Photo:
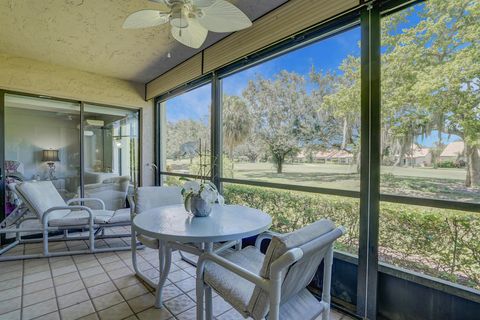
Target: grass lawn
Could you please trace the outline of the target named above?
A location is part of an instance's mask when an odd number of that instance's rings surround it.
[[[475,189],[464,188],[466,169],[446,168],[434,168],[381,166],[381,191],[385,193],[463,201],[480,202],[480,192]],[[356,167],[352,165],[336,164],[304,163],[284,164],[283,173],[277,174],[273,163],[263,163],[235,162],[233,170],[233,178],[240,179],[264,181],[268,182],[357,191],[360,190],[360,176],[356,171]],[[188,173],[190,160],[184,159],[175,161],[166,161],[175,171]],[[232,177],[230,163],[226,163],[224,170],[226,177]]]

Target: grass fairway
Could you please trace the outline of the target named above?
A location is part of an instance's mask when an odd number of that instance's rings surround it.
[[[224,163],[224,173],[225,177],[248,180],[326,188],[359,191],[360,187],[360,177],[355,165],[310,163],[302,163],[284,164],[282,174],[277,174],[274,164],[266,162],[253,163],[245,162],[237,162],[232,165],[229,161]],[[431,198],[473,202],[480,202],[480,194],[478,189],[465,188],[464,183],[466,176],[466,169],[442,168],[403,167],[381,166],[381,191],[384,193]],[[185,159],[166,162],[175,172],[189,173],[190,160]]]

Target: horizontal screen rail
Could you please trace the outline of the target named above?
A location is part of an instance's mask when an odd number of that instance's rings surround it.
[[[380,201],[385,202],[419,206],[472,212],[478,212],[480,215],[480,203],[454,201],[450,200],[423,198],[387,194],[380,194]],[[230,183],[278,189],[314,193],[346,197],[355,198],[359,198],[361,192],[357,191],[306,186],[276,183],[260,181],[226,178],[219,178],[220,182]],[[166,175],[197,179],[204,178],[209,178],[196,175],[170,172],[161,172],[161,174]]]

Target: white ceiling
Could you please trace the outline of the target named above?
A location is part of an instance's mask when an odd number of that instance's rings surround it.
[[[229,34],[210,33],[203,47],[197,50],[186,47],[175,41],[169,34],[169,26],[165,25],[152,28],[136,30],[123,30],[122,24],[126,16],[135,11],[142,9],[160,9],[161,5],[145,0],[0,0],[0,52],[50,63],[117,78],[144,83],[149,81]],[[253,21],[288,0],[228,0],[240,7]],[[169,51],[172,58],[166,57]]]

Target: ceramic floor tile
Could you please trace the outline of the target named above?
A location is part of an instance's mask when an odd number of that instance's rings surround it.
[[[63,295],[58,297],[58,304],[60,309],[63,309],[78,303],[90,300],[90,298],[85,289],[83,289],[69,294]]]
[[[151,293],[147,293],[147,294],[142,295],[127,301],[131,308],[135,313],[138,313],[151,307],[154,306],[154,302],[155,298]]]
[[[103,283],[110,281],[110,279],[107,274],[103,273],[102,274],[98,274],[87,278],[84,278],[83,281],[85,285],[87,288],[90,287]]]
[[[196,279],[192,277],[177,282],[174,284],[184,292],[187,292],[192,290],[196,288]]]
[[[98,314],[101,320],[116,320],[125,318],[131,315],[133,315],[133,313],[129,306],[125,301],[121,303],[107,309],[100,311]]]
[[[98,274],[102,274],[106,272],[105,271],[101,266],[95,266],[90,268],[79,270],[80,276],[83,278],[87,278]]]
[[[2,314],[0,314],[0,320],[20,320],[21,318],[21,310],[19,309],[17,310],[15,310],[8,313]]]
[[[230,309],[230,310],[220,315],[216,316],[217,320],[243,320],[245,319],[239,312],[234,309]],[[252,318],[247,318],[250,319]]]
[[[58,310],[56,299],[51,299],[46,301],[42,302],[26,307],[24,307],[22,311],[23,317],[24,320],[28,320],[42,316],[53,312],[57,310]]]
[[[114,282],[109,281],[92,287],[87,288],[88,291],[91,297],[93,298],[109,293],[116,291],[117,289],[113,283]]]
[[[60,320],[60,315],[58,311],[56,311],[51,313],[50,313],[34,319],[35,320]]]
[[[164,302],[164,304],[170,311],[172,314],[177,315],[191,308],[195,305],[194,301],[190,299],[187,295],[183,294],[181,295]]]
[[[51,278],[51,273],[49,269],[48,271],[44,271],[32,274],[26,275],[24,278],[23,283],[26,284],[27,284],[43,280]]]
[[[22,287],[20,286],[17,287],[0,291],[0,302],[6,300],[11,299],[16,297],[20,297],[22,294]]]
[[[84,289],[84,285],[82,281],[78,280],[79,281],[75,281],[71,282],[58,286],[55,287],[56,292],[57,296],[61,296]]]
[[[55,292],[53,288],[50,288],[38,291],[37,291],[33,293],[29,294],[23,296],[23,307],[25,307],[40,302],[54,298],[55,298]]]
[[[116,291],[115,292],[109,293],[105,295],[97,297],[93,299],[93,303],[97,311],[103,310],[120,303],[124,301],[124,299],[120,293]]]
[[[225,301],[222,297],[218,296],[217,296],[212,299],[213,307],[213,315],[216,316],[221,314],[232,308],[232,306]]]
[[[166,301],[183,294],[183,292],[174,285],[172,284],[168,285],[163,288],[163,300]]]
[[[174,283],[188,278],[191,277],[189,274],[182,270],[176,270],[178,271],[171,272],[169,273],[168,278],[170,281],[174,282]]]
[[[132,285],[141,283],[135,275],[132,274],[125,277],[124,277],[112,280],[118,288],[121,289]]]
[[[93,305],[90,301],[86,301],[81,303],[76,304],[64,309],[60,310],[60,312],[62,320],[71,320],[78,319],[82,317],[86,316],[95,312]]]
[[[81,279],[79,274],[76,270],[75,272],[73,272],[65,274],[58,276],[56,276],[53,278],[55,286],[56,286],[68,283],[75,281],[77,281]]]
[[[159,309],[154,308],[150,308],[150,309],[145,310],[137,314],[138,319],[143,320],[160,320],[173,319],[173,315],[165,308]],[[196,318],[191,318],[194,319]]]
[[[22,301],[21,297],[17,297],[12,299],[11,299],[0,302],[0,314],[8,313],[17,309],[20,309],[21,307],[21,301]]]
[[[187,320],[196,319],[196,307],[195,307],[188,309],[188,310],[181,313],[177,315],[176,314],[176,319],[181,320]]]
[[[22,277],[18,277],[20,278],[11,279],[0,282],[0,291],[17,287],[22,285]]]
[[[135,285],[124,288],[120,290],[121,293],[123,297],[127,300],[129,300],[135,297],[139,296],[148,292],[147,288],[143,285],[139,284],[135,284]]]
[[[45,289],[50,288],[51,288],[55,285],[54,284],[52,279],[47,279],[40,281],[26,285],[23,286],[23,295],[28,294]]]

